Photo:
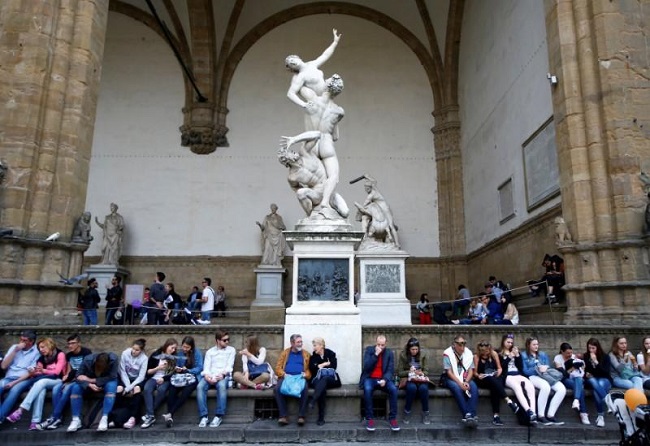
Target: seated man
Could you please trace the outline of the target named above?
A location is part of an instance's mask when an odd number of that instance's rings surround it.
[[[443,356],[443,366],[445,373],[445,385],[451,392],[457,403],[463,417],[462,421],[469,427],[476,427],[478,420],[477,414],[478,396],[478,387],[472,379],[474,374],[474,358],[470,349],[466,347],[466,341],[462,335],[459,335],[454,338],[453,344],[444,351]]]
[[[112,410],[115,400],[116,393],[119,361],[117,357],[113,352],[108,353],[90,354],[84,358],[78,371],[71,389],[70,401],[72,416],[72,420],[66,432],[74,432],[82,428],[81,415],[84,394],[89,393],[104,393],[102,414],[97,431],[101,432],[108,430],[108,416]]]
[[[1,364],[2,370],[6,371],[5,377],[0,380],[0,399],[1,403],[0,410],[0,422],[6,418],[12,410],[19,396],[30,388],[33,383],[31,377],[35,369],[40,353],[35,344],[36,334],[33,330],[26,330],[20,333],[19,343],[12,345],[8,351]]]
[[[452,323],[457,324],[486,324],[488,314],[487,307],[483,304],[482,299],[485,294],[484,292],[479,293],[479,297],[475,297],[471,298],[470,303],[468,310],[467,317],[459,320],[453,320]]]
[[[213,427],[218,427],[221,423],[226,411],[228,382],[231,378],[234,366],[236,351],[233,347],[229,345],[230,337],[227,331],[218,330],[215,335],[215,339],[216,345],[208,350],[205,354],[203,365],[202,378],[197,387],[196,395],[200,420],[199,427],[206,427],[208,424],[208,414],[207,393],[210,387],[215,386],[217,393],[216,397],[217,403],[215,416],[208,426]]]
[[[285,426],[289,424],[289,420],[287,416],[287,405],[285,395],[281,393],[281,388],[286,375],[300,375],[306,380],[311,379],[311,373],[309,367],[310,354],[303,349],[303,342],[301,334],[292,334],[290,337],[290,347],[282,351],[275,368],[275,372],[278,378],[277,385],[274,390],[275,398],[278,406],[279,414],[278,425]],[[305,424],[305,415],[308,399],[308,387],[306,383],[300,395],[300,403],[297,423],[300,427]]]
[[[377,336],[375,345],[366,347],[363,358],[362,373],[360,378],[359,387],[363,389],[364,393],[365,416],[366,420],[366,429],[371,432],[375,430],[374,415],[372,396],[374,390],[378,389],[388,394],[389,400],[389,422],[391,430],[396,431],[401,430],[396,420],[397,408],[397,389],[393,382],[393,377],[395,373],[395,365],[393,352],[386,347],[386,337],[382,335]]]
[[[503,299],[503,297],[497,298],[494,292],[494,285],[490,282],[485,283],[485,292],[482,297],[484,307],[486,307],[488,314],[488,324],[500,324],[503,318],[503,309],[500,299]]]

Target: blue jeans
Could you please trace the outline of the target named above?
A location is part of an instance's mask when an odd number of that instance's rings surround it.
[[[96,309],[85,309],[82,311],[83,317],[84,325],[97,325],[97,318],[98,318]]]
[[[625,379],[618,377],[613,377],[613,386],[623,389],[628,389],[635,388],[643,391],[643,378],[639,376],[636,376],[630,379]]]
[[[211,311],[202,311],[201,314],[201,320],[206,321],[210,321],[211,317]]]
[[[419,396],[421,403],[423,412],[429,412],[429,383],[421,383],[407,382],[406,387],[406,393],[405,412],[411,412],[412,404],[416,397],[416,395]]]
[[[83,400],[83,395],[87,390],[90,391],[88,387],[75,382],[72,386],[71,393],[71,402],[72,416],[78,418],[81,416]],[[102,387],[102,392],[104,392],[104,398],[103,403],[102,416],[108,416],[114,406],[115,400],[115,396],[117,385],[117,380],[113,380],[108,382]]]
[[[27,411],[32,410],[32,415],[31,422],[38,423],[42,420],[42,414],[47,390],[52,388],[61,383],[61,380],[56,378],[39,378],[34,384],[23,401],[20,405],[21,408]]]
[[[587,413],[587,411],[584,393],[584,382],[582,377],[570,377],[562,380],[566,388],[573,390],[574,395],[574,399],[578,399],[580,406],[580,413]]]
[[[197,387],[196,395],[198,408],[200,417],[207,417],[209,413],[207,399],[207,393],[210,387],[215,386],[217,393],[216,397],[217,401],[216,411],[215,415],[221,417],[225,416],[227,404],[227,390],[230,377],[226,377],[215,384],[209,384],[203,377],[200,381]]]
[[[155,416],[155,410],[165,401],[170,384],[170,381],[164,381],[159,385],[155,379],[152,378],[147,380],[144,386],[143,394],[145,405],[145,415]],[[156,392],[155,398],[154,396],[154,392]]]
[[[602,378],[592,377],[587,379],[587,383],[593,390],[594,399],[596,408],[599,415],[603,415],[605,413],[604,404],[604,400],[608,393],[611,388],[611,382],[606,378]]]
[[[69,382],[67,383],[61,383],[55,386],[52,391],[52,398],[53,408],[52,418],[61,419],[63,411],[69,401],[72,390],[72,386],[75,382]]]
[[[374,418],[374,414],[372,397],[374,390],[379,390],[388,394],[389,400],[389,420],[395,419],[397,414],[397,394],[398,392],[396,387],[392,381],[386,381],[385,387],[381,387],[378,383],[376,378],[366,378],[364,382],[364,395],[365,417],[368,420]]]
[[[447,378],[446,381],[446,386],[451,392],[455,400],[462,415],[470,414],[473,418],[477,415],[478,396],[478,389],[476,384],[473,380],[469,382],[471,396],[468,398],[465,392],[454,380]]]
[[[279,413],[279,417],[286,417],[288,412],[286,400],[287,396],[281,393],[280,390],[283,380],[282,378],[278,380],[277,384],[274,389],[274,393],[276,402],[278,406]],[[304,417],[306,411],[308,399],[308,387],[306,384],[301,393],[300,398],[298,417]]]
[[[31,379],[28,379],[17,384],[9,390],[5,390],[4,386],[16,380],[18,378],[4,378],[0,380],[0,399],[3,403],[0,406],[0,420],[4,420],[11,412],[17,400],[23,392],[27,390],[35,382]]]

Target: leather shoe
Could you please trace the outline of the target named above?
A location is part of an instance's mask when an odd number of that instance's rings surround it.
[[[278,420],[278,424],[281,426],[285,426],[289,424],[288,418],[286,417],[280,417]]]
[[[297,421],[297,423],[299,426],[303,426],[305,423],[305,418],[303,417],[299,417]]]

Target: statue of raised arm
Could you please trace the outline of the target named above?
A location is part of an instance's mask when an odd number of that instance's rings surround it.
[[[301,107],[307,109],[309,100],[305,100],[303,88],[309,89],[318,96],[322,95],[326,88],[323,72],[319,69],[333,54],[337,46],[341,36],[336,29],[333,29],[333,42],[319,57],[312,61],[304,62],[298,55],[290,55],[285,60],[285,65],[287,69],[294,73],[292,79],[290,87],[287,93],[287,97],[293,102]]]

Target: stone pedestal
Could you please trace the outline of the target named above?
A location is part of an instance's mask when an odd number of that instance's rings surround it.
[[[386,252],[358,252],[357,256],[360,261],[360,297],[357,305],[360,311],[362,325],[411,325],[411,305],[405,294],[405,260],[409,255],[403,251],[388,251]]]
[[[351,231],[351,228],[338,227],[333,231],[284,231],[285,237],[294,254],[293,264],[292,305],[286,310],[285,333],[285,346],[289,346],[289,338],[293,333],[302,334],[305,348],[309,349],[313,337],[324,337],[327,347],[336,352],[338,361],[338,372],[343,384],[357,383],[361,370],[361,322],[358,309],[354,304],[354,252],[364,233]]]
[[[285,305],[282,299],[283,293],[283,277],[286,273],[286,269],[282,267],[264,265],[260,265],[254,270],[257,278],[256,285],[256,299],[251,303],[250,322],[251,325],[263,325],[284,324]]]

